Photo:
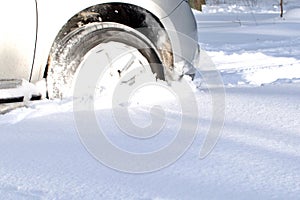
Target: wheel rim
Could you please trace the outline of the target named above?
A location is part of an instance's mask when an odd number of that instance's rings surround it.
[[[88,63],[96,66],[93,67],[99,67],[103,68],[102,72],[99,76],[97,84],[95,87],[95,98],[98,99],[95,103],[95,108],[111,107],[111,104],[97,104],[97,102],[102,102],[111,103],[112,101],[107,101],[107,99],[112,99],[113,94],[116,88],[119,85],[125,84],[129,86],[136,84],[135,80],[140,77],[140,78],[147,77],[147,80],[157,81],[156,74],[153,74],[149,63],[147,59],[135,48],[126,44],[121,43],[117,42],[110,42],[104,43],[98,45],[87,53],[79,66],[79,68],[75,74],[72,88],[71,92],[74,90],[74,86],[79,73],[81,68]],[[104,97],[105,101],[101,101]]]

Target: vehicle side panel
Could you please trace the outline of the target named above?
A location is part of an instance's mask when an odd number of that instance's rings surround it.
[[[24,79],[29,80],[32,67],[36,35],[36,5],[34,0],[10,0],[1,3],[0,10],[1,25],[0,36],[0,79]]]

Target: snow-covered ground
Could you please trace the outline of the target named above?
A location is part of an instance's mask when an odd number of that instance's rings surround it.
[[[0,199],[7,199],[299,199],[300,193],[300,64],[300,20],[297,6],[292,6],[285,15],[285,19],[280,19],[276,12],[266,13],[261,11],[244,13],[238,12],[215,12],[215,8],[208,8],[203,14],[195,12],[199,27],[199,41],[222,74],[226,90],[226,109],[225,122],[222,134],[216,146],[209,156],[202,160],[199,159],[199,153],[211,121],[211,95],[204,89],[195,90],[195,94],[200,112],[198,135],[190,148],[177,162],[166,168],[156,172],[137,175],[119,172],[102,165],[89,154],[81,143],[77,133],[72,110],[72,102],[68,100],[58,101],[45,100],[27,103],[27,107],[22,107],[4,115],[0,115]],[[181,115],[173,102],[169,105],[170,98],[166,98],[166,124],[163,137],[139,144],[116,135],[117,129],[110,117],[110,110],[104,106],[97,111],[100,120],[105,121],[102,125],[110,139],[126,150],[151,151],[166,144],[174,137],[172,133],[177,130]],[[149,122],[149,116],[143,108],[133,107],[131,114],[136,123],[143,126]]]
[[[300,3],[296,5],[286,12],[283,19],[279,18],[279,13],[257,13],[252,10],[248,13],[235,12],[235,9],[229,11],[230,13],[225,14],[210,8],[204,8],[204,14],[197,14],[196,17],[198,22],[200,42],[202,44],[202,48],[208,51],[214,62],[223,74],[225,85],[247,84],[258,85],[280,81],[286,82],[297,81],[300,76],[300,31],[299,27],[300,23]]]

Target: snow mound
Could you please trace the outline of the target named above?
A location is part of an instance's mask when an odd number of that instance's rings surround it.
[[[275,83],[279,80],[287,79],[291,82],[294,82],[300,78],[300,61],[294,58],[280,57],[269,56],[259,52],[255,53],[248,52],[240,54],[226,54],[223,52],[208,52],[216,66],[221,72],[222,76],[224,80],[224,84],[228,86],[247,85],[261,85],[266,84]]]
[[[299,20],[300,18],[300,8],[294,8],[296,9],[292,9],[288,11],[286,11],[288,12],[284,15],[286,19],[295,19]]]
[[[207,4],[203,6],[203,12],[206,13],[278,13],[279,11],[279,2],[275,0],[257,1],[234,0],[233,0],[226,0],[222,1],[207,1]]]

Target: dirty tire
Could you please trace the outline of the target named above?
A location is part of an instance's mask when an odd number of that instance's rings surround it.
[[[83,26],[73,31],[63,38],[54,43],[49,58],[47,76],[47,83],[48,95],[50,99],[65,97],[66,93],[69,92],[72,87],[72,80],[85,55],[96,46],[102,43],[115,42],[123,43],[137,49],[148,61],[153,73],[155,73],[157,78],[163,80],[165,79],[164,69],[158,52],[155,47],[147,37],[138,31],[127,26],[121,24],[110,22],[104,22],[100,23],[94,23]]]

